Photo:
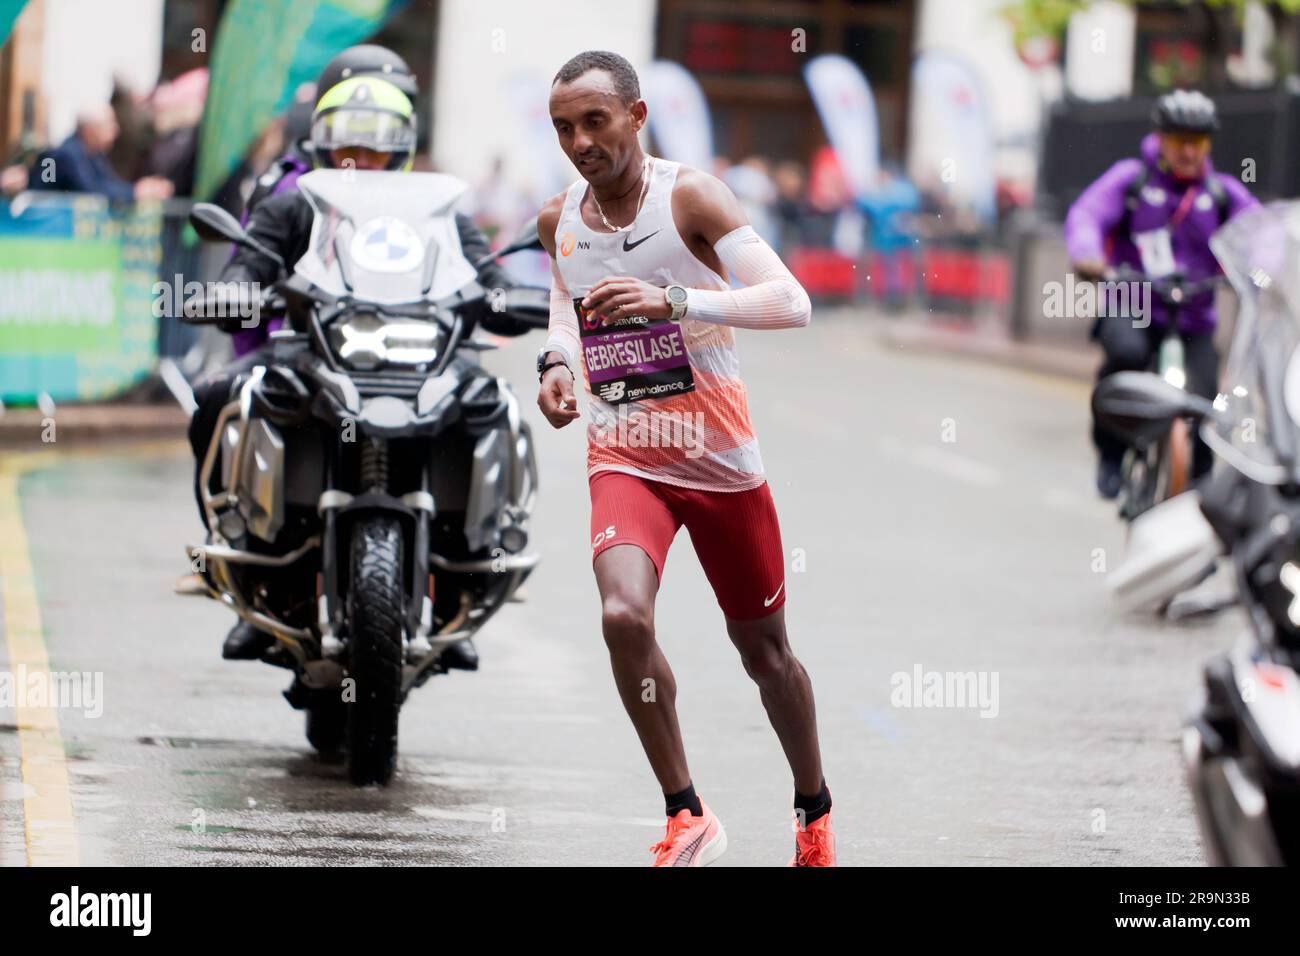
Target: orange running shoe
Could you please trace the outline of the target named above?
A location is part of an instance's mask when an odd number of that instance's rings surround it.
[[[683,809],[667,820],[665,836],[662,840],[649,848],[656,854],[653,866],[658,867],[681,866],[704,866],[713,862],[725,851],[727,844],[726,834],[720,822],[707,805],[701,801],[704,816],[694,817],[688,809]]]
[[[829,812],[801,830],[796,824],[796,852],[789,865],[793,867],[836,867],[835,841],[831,825],[831,816]]]

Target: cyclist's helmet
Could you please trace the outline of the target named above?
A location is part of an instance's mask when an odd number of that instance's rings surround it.
[[[418,91],[415,78],[405,60],[393,51],[378,45],[365,44],[348,48],[333,58],[324,68],[317,81],[317,93],[318,97],[345,80],[361,76],[374,76],[388,81],[404,93],[409,99],[414,100]]]
[[[372,76],[363,76],[344,80],[326,91],[319,100],[312,118],[311,150],[314,166],[326,168],[334,165],[331,152],[349,148],[361,148],[388,154],[389,158],[385,168],[389,170],[410,170],[416,145],[416,119],[410,98],[390,82]]]
[[[1152,119],[1157,129],[1162,132],[1189,132],[1210,134],[1218,129],[1217,111],[1214,102],[1206,95],[1198,91],[1177,90],[1159,97],[1153,110]]]

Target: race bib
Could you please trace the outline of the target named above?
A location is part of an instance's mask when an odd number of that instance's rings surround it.
[[[597,397],[611,404],[667,398],[693,391],[695,384],[680,326],[667,320],[651,320],[643,316],[624,316],[604,325],[604,317],[584,307],[581,296],[573,300],[579,322],[583,359],[592,393]]]
[[[1154,278],[1164,277],[1176,271],[1177,267],[1174,259],[1169,231],[1166,227],[1142,233],[1137,233],[1133,237],[1141,258],[1143,269],[1147,276]]]

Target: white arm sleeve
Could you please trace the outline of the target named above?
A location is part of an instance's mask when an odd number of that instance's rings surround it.
[[[548,338],[544,347],[545,351],[554,351],[563,356],[571,371],[575,370],[580,341],[577,316],[574,307],[572,297],[559,272],[557,265],[553,259],[551,263],[552,281],[550,303],[550,317],[548,327]]]
[[[686,317],[698,320],[748,329],[775,329],[804,327],[810,322],[811,304],[807,294],[775,252],[750,226],[746,225],[727,233],[715,243],[714,249],[726,271],[744,284],[745,288],[721,291],[698,289],[688,289]]]

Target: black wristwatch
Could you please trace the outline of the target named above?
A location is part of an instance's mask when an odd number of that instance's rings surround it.
[[[538,353],[536,361],[536,366],[538,374],[539,385],[548,369],[558,366],[562,366],[570,371],[571,376],[573,376],[572,370],[565,361],[559,360],[546,363],[545,360],[546,355],[553,350],[543,347]]]

